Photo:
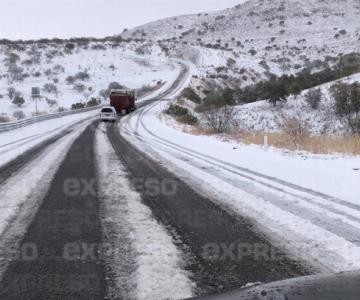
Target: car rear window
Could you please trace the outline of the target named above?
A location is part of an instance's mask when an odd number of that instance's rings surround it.
[[[114,111],[110,108],[104,108],[100,111],[103,113],[111,113]]]

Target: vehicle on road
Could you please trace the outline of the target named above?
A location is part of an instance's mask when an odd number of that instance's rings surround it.
[[[115,108],[111,106],[107,106],[102,108],[101,107],[100,116],[100,120],[102,121],[111,122],[115,122],[117,119],[117,112]]]
[[[126,114],[130,113],[130,112],[135,110],[136,106],[135,105],[136,98],[136,94],[135,90],[113,89],[110,93],[110,105],[116,109],[117,113]]]

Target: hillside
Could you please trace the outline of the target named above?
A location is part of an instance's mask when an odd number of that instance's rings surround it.
[[[295,74],[304,70],[315,72],[335,67],[341,55],[360,51],[360,3],[355,0],[253,0],[222,11],[169,18],[150,23],[124,32],[118,36],[101,39],[50,40],[19,42],[0,41],[0,115],[13,119],[13,112],[20,109],[29,117],[34,111],[35,106],[30,97],[31,87],[37,86],[41,88],[43,97],[39,105],[39,110],[43,112],[54,112],[64,108],[69,109],[73,103],[87,101],[93,97],[106,102],[106,90],[112,81],[130,88],[142,89],[141,93],[148,91],[176,76],[173,66],[169,64],[169,57],[178,57],[194,62],[196,69],[190,84],[202,98],[209,92],[221,88],[229,87],[234,89],[251,85],[262,80],[267,80],[272,75]],[[25,104],[20,108],[14,105],[9,94],[9,87],[12,94],[16,92],[25,98]]]
[[[360,13],[360,3],[354,0],[254,0],[223,11],[170,18],[144,25],[123,33],[124,38],[142,38],[152,41],[156,41],[164,48],[168,49],[169,53],[189,58],[199,67],[199,77],[215,79],[214,81],[223,82],[225,77],[232,85],[240,84],[245,85],[262,78],[269,72],[277,74],[293,73],[305,68],[315,69],[330,65],[339,54],[360,51],[360,25],[358,21]],[[218,67],[226,66],[229,58],[235,60],[235,65],[230,61],[228,68],[214,69]]]
[[[129,42],[116,43],[109,40],[100,41],[82,40],[75,41],[49,40],[50,41],[21,42],[7,43],[0,45],[0,116],[13,119],[13,112],[22,110],[27,118],[35,112],[35,104],[31,97],[31,87],[40,87],[42,97],[38,103],[38,110],[42,113],[48,113],[71,108],[72,104],[80,102],[85,102],[92,98],[96,98],[103,102],[107,101],[106,91],[110,83],[114,82],[129,88],[139,89],[142,94],[175,77],[174,67],[169,61],[160,48],[155,45],[145,43]],[[16,95],[23,97],[25,103],[19,107],[11,103]]]

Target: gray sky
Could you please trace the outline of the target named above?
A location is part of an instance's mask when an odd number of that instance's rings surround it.
[[[63,38],[87,36],[101,37],[121,33],[124,28],[131,28],[151,21],[170,16],[216,10],[228,8],[245,1],[246,0],[0,0],[0,38],[17,39],[26,39],[49,38],[56,37]]]

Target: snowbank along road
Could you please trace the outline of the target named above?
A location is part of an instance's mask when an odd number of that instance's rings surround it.
[[[146,127],[151,132],[150,125],[145,124],[143,116],[158,100],[171,99],[188,83],[191,76],[191,64],[183,63],[177,80],[158,93],[155,98],[143,99],[138,111],[115,125],[101,125],[91,116],[58,130],[54,135],[18,152],[19,158],[9,159],[0,169],[2,208],[0,215],[0,271],[1,275],[0,292],[1,299],[181,299],[212,292],[221,292],[253,282],[266,282],[309,274],[315,271],[302,260],[295,258],[288,249],[280,246],[259,230],[249,218],[231,207],[216,200],[216,195],[203,193],[204,189],[212,189],[209,185],[197,190],[197,182],[185,178],[176,165],[170,166],[167,159],[169,155],[175,155],[195,168],[200,168],[206,173],[210,169],[201,165],[206,158],[214,167],[234,168],[198,153],[190,153],[187,158],[183,157],[188,150],[155,136],[150,137],[142,135],[142,128]],[[246,170],[236,170],[238,176],[250,176],[266,182],[270,186],[293,188],[284,182],[264,177]],[[138,143],[147,144],[141,149],[147,151],[156,144],[168,147],[161,149],[163,157],[159,163],[154,152],[144,153],[137,148]],[[11,147],[31,141],[35,137],[21,137],[3,146],[4,152]],[[237,189],[234,193],[244,201],[254,201],[248,194]],[[224,183],[217,188],[227,188]],[[131,137],[135,146],[128,142]]]

